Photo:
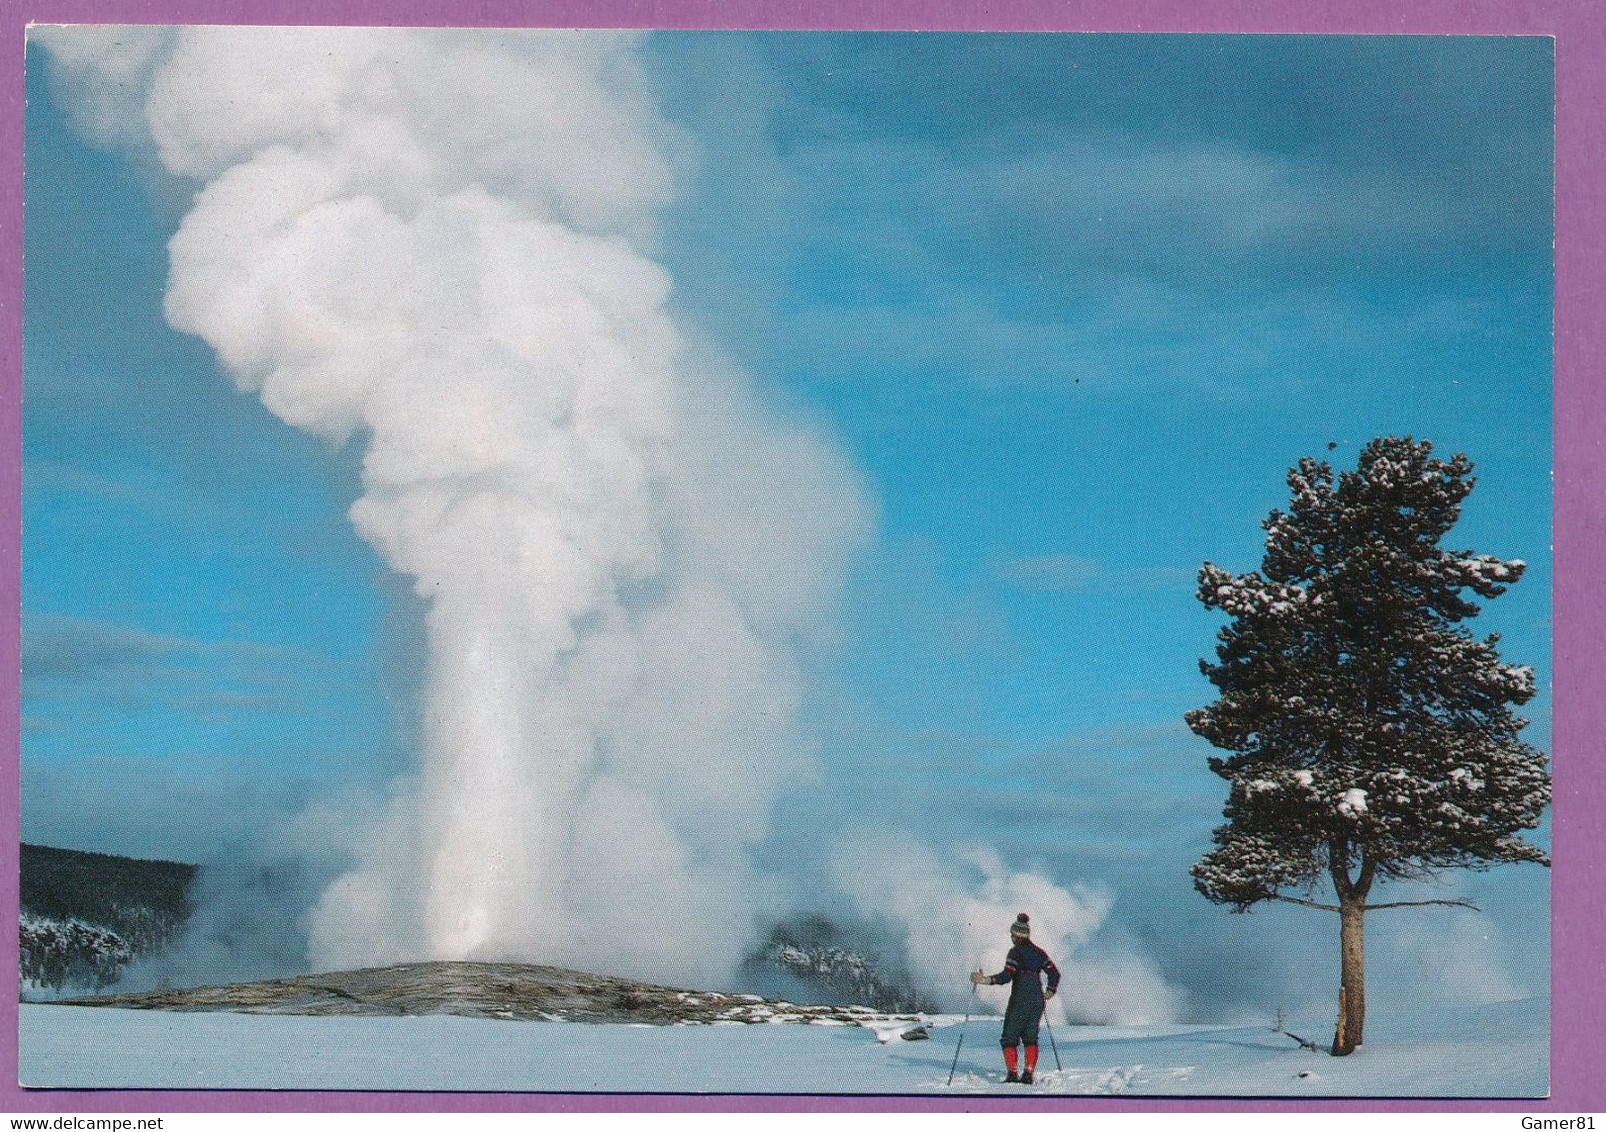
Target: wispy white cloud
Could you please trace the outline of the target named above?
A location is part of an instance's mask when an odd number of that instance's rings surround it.
[[[1196,119],[1187,91],[1221,79],[1188,45],[1157,46],[1152,88],[1132,89],[1131,106],[1113,114],[1092,109],[1111,95],[1072,73],[1060,84],[1023,81],[1005,65],[957,72],[954,82],[998,87],[995,102],[918,129],[904,119],[928,97],[950,107],[955,94],[916,91],[887,59],[918,58],[933,47],[912,43],[781,49],[737,37],[704,50],[721,64],[689,84],[671,61],[660,68],[722,175],[701,187],[681,233],[701,271],[689,281],[694,305],[731,318],[732,336],[783,342],[798,371],[847,382],[890,374],[1008,386],[1067,385],[1249,398],[1308,382],[1331,382],[1358,357],[1376,372],[1407,369],[1427,341],[1443,345],[1505,325],[1485,305],[1508,301],[1511,278],[1488,267],[1515,257],[1540,282],[1549,245],[1543,185],[1518,156],[1547,141],[1523,116],[1533,103],[1503,98],[1487,112],[1513,121],[1511,144],[1494,147],[1450,110],[1460,88],[1488,83],[1492,60],[1449,59],[1436,71],[1430,51],[1385,65],[1361,51],[1312,52],[1310,74],[1290,75],[1248,53],[1234,64],[1243,75],[1305,92],[1289,119],[1309,118],[1312,134],[1304,137],[1262,105]],[[1458,296],[1369,305],[1354,298],[1389,283],[1408,288],[1451,274],[1463,280]],[[997,43],[998,60],[1054,58],[1038,44]],[[1402,100],[1381,116],[1354,98],[1390,89]],[[1107,74],[1130,85],[1146,63],[1123,58]],[[849,74],[889,101],[846,99]],[[809,266],[821,257],[837,266],[824,281]],[[1067,47],[1061,64],[1095,54]],[[796,290],[818,291],[798,305]]]
[[[1121,281],[1065,300],[1048,296],[1051,285],[1031,277],[1010,283],[1028,303],[1013,310],[965,281],[900,306],[845,301],[819,302],[773,328],[803,371],[834,381],[855,384],[868,376],[893,374],[935,384],[961,383],[981,389],[1079,389],[1091,399],[1149,392],[1257,407],[1270,398],[1283,399],[1408,373],[1429,381],[1440,378],[1431,361],[1436,351],[1464,348],[1472,340],[1496,348],[1521,332],[1508,319],[1513,301],[1463,296],[1396,304],[1319,289],[1273,292]],[[952,280],[954,273],[936,261],[918,269],[923,278]],[[1441,378],[1446,397],[1457,394],[1448,373]]]
[[[131,623],[30,611],[24,615],[21,657],[23,710],[35,731],[70,731],[126,715],[169,709],[191,720],[221,720],[264,713],[295,716],[319,710],[318,702],[330,683],[345,677],[344,664],[304,648],[237,639],[205,640],[181,634],[156,632]]]

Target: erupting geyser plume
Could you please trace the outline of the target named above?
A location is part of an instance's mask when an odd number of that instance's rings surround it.
[[[355,529],[428,600],[429,656],[420,775],[401,787],[383,828],[354,835],[361,863],[325,893],[309,927],[318,968],[426,957],[527,958],[668,979],[718,978],[738,957],[760,889],[748,859],[779,788],[812,763],[793,723],[800,693],[794,646],[824,621],[844,557],[863,527],[863,507],[847,468],[825,442],[766,418],[735,373],[697,360],[665,308],[671,280],[652,258],[655,215],[671,197],[673,131],[652,106],[628,35],[413,30],[42,28],[82,128],[98,139],[151,143],[165,169],[202,184],[172,244],[167,319],[211,344],[235,381],[292,426],[365,446],[363,493],[350,510]]]

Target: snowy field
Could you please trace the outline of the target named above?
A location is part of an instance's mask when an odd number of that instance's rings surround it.
[[[1044,1034],[1037,1086],[1002,1085],[996,1018],[934,1018],[933,1040],[908,1042],[853,1026],[779,1025],[652,1026],[492,1021],[445,1016],[323,1017],[144,1011],[23,1004],[20,1009],[20,1080],[23,1085],[85,1088],[335,1089],[722,1093],[1175,1095],[1536,1097],[1548,1090],[1548,1000],[1536,999],[1444,1012],[1411,1021],[1392,1019],[1380,1008],[1368,1022],[1368,1046],[1345,1060],[1309,1051],[1264,1027],[1065,1027],[1055,1030],[1062,1071]],[[1330,1039],[1330,1020],[1290,1020],[1287,1028],[1313,1040]],[[945,1084],[961,1031],[964,1039],[952,1087]]]

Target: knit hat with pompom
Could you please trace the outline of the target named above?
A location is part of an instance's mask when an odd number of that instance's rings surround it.
[[[1030,926],[1029,917],[1025,912],[1021,912],[1017,917],[1010,929],[1011,935],[1018,935],[1028,937],[1030,936]]]

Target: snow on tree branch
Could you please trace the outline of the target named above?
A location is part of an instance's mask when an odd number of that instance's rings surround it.
[[[1231,785],[1214,848],[1192,869],[1196,885],[1207,898],[1244,910],[1265,899],[1289,899],[1284,890],[1309,889],[1325,875],[1417,879],[1449,867],[1485,868],[1505,861],[1549,862],[1544,852],[1519,835],[1538,826],[1551,797],[1546,756],[1518,737],[1526,721],[1511,711],[1536,693],[1533,669],[1501,662],[1497,637],[1476,638],[1461,624],[1480,610],[1466,595],[1492,599],[1523,577],[1524,562],[1441,547],[1475,481],[1465,455],[1440,460],[1427,442],[1385,436],[1367,444],[1355,470],[1336,475],[1327,462],[1304,458],[1289,472],[1290,505],[1269,514],[1261,569],[1238,575],[1210,562],[1200,570],[1198,599],[1229,617],[1218,636],[1215,660],[1200,663],[1219,698],[1185,717],[1190,728],[1223,752],[1209,766]]]

